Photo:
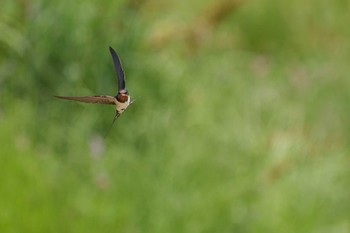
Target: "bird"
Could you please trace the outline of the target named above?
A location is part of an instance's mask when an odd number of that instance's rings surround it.
[[[133,102],[125,86],[125,74],[120,60],[117,54],[113,48],[109,47],[110,52],[112,57],[118,81],[118,93],[114,96],[103,95],[95,96],[72,97],[62,96],[53,96],[60,99],[83,102],[88,103],[102,104],[115,105],[116,107],[116,111],[112,125],[121,115]]]

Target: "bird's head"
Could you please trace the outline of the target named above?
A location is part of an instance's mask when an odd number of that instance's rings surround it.
[[[128,96],[128,91],[124,89],[123,89],[119,91],[116,97],[118,101],[123,103],[127,101],[128,101],[129,95]]]

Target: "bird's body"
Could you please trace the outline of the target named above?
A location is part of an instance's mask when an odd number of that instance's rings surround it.
[[[68,100],[77,101],[87,103],[105,104],[114,105],[116,106],[116,114],[114,120],[115,120],[129,107],[132,102],[127,90],[125,88],[125,78],[124,71],[123,71],[121,63],[115,51],[111,47],[109,48],[113,59],[115,69],[117,74],[118,80],[118,92],[116,96],[109,96],[105,95],[97,96],[73,97],[59,96],[54,96],[57,98]]]

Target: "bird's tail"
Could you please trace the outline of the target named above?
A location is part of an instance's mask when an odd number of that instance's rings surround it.
[[[116,111],[116,114],[114,118],[110,127],[106,133],[104,137],[105,139],[109,134],[109,133],[111,130],[114,124],[117,119],[117,117],[118,119],[121,114],[117,112],[119,111]]]

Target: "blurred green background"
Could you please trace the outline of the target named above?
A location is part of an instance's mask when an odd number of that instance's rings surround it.
[[[78,0],[74,1],[2,0],[0,11],[0,232],[126,232],[130,233],[211,232],[350,232],[350,66],[350,2],[339,0],[330,1],[310,0],[280,1],[276,0],[236,1],[183,0],[161,1],[130,0],[108,1]],[[52,96],[116,95],[117,83],[108,47],[112,45],[121,57],[127,78],[127,89],[137,101],[118,120],[105,139],[104,134],[108,131],[115,112],[114,107],[57,100]]]

